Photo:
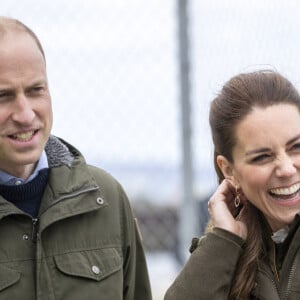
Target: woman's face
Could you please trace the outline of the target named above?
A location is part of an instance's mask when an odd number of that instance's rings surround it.
[[[233,162],[231,165],[231,172],[234,182],[238,184],[246,197],[252,204],[262,211],[273,231],[277,230],[292,222],[295,216],[300,210],[300,113],[296,106],[289,104],[278,104],[264,108],[257,107],[237,126],[236,131],[237,142],[233,150]]]

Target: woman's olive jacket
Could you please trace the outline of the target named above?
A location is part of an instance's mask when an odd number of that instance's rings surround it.
[[[199,239],[193,239],[191,250],[192,254],[181,272],[167,291],[164,300],[227,300],[236,266],[243,249],[243,241],[237,236],[219,228],[215,228],[213,231],[208,233],[203,237]],[[286,245],[281,245],[286,250],[275,250],[276,246],[267,230],[264,233],[263,257],[259,262],[255,285],[248,299],[269,300],[300,300],[300,231],[299,227],[300,219],[299,215],[297,215],[290,231],[290,235],[286,240]]]
[[[50,170],[48,182],[42,200],[38,216],[35,220],[30,217],[0,196],[0,300],[7,300],[97,300],[151,300],[151,294],[144,253],[140,239],[127,197],[118,182],[105,172],[95,167],[87,165],[81,155],[74,147],[55,137],[51,136],[45,149],[48,159]]]

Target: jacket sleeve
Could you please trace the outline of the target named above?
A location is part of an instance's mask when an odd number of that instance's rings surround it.
[[[145,255],[141,239],[140,232],[138,228],[136,219],[134,219],[130,205],[126,195],[123,190],[124,210],[125,215],[124,217],[125,227],[124,233],[126,246],[124,250],[124,263],[123,267],[124,285],[123,294],[124,300],[152,300],[151,290],[146,261]]]
[[[188,261],[178,276],[170,287],[166,292],[164,300],[208,300],[227,300],[235,268],[242,251],[243,240],[237,236],[227,231],[217,228],[210,232],[207,235],[197,240],[197,245],[194,249]]]

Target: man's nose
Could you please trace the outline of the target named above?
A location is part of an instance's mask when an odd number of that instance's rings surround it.
[[[26,97],[27,96],[23,94],[17,96],[14,101],[13,108],[12,117],[13,121],[17,122],[22,125],[30,125],[32,122],[35,116],[35,114],[32,108],[30,100]]]

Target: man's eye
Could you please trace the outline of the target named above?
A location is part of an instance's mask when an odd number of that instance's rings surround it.
[[[31,96],[40,95],[42,92],[43,94],[44,88],[43,86],[42,86],[37,86],[33,87],[27,90],[27,95],[33,95]]]
[[[12,93],[6,92],[0,92],[0,101],[3,101],[10,98],[11,96],[12,98]]]
[[[33,87],[32,90],[34,92],[39,92],[43,91],[44,88],[41,86],[36,86],[38,87]]]

